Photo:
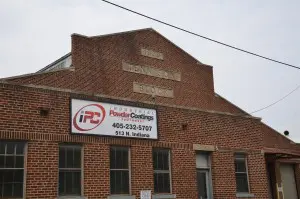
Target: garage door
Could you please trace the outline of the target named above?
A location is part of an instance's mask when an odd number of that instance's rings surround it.
[[[295,180],[294,169],[293,165],[289,164],[281,164],[280,168],[282,181],[283,185],[284,198],[287,199],[298,199],[297,194],[296,184]]]

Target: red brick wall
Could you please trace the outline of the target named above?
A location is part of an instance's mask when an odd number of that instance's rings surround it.
[[[57,192],[58,170],[58,144],[63,142],[82,143],[84,150],[84,195],[90,198],[105,198],[109,193],[109,145],[123,145],[131,147],[132,187],[132,193],[138,196],[141,189],[153,189],[152,147],[162,147],[171,149],[172,169],[172,182],[173,192],[179,199],[193,199],[197,197],[196,184],[196,177],[195,154],[192,143],[217,145],[220,150],[213,153],[212,162],[212,173],[215,198],[235,198],[235,183],[233,154],[235,150],[242,150],[249,151],[250,184],[252,193],[258,198],[265,198],[267,191],[264,185],[266,178],[263,155],[259,154],[263,143],[260,134],[260,125],[259,120],[211,113],[195,110],[174,108],[163,106],[157,106],[159,117],[159,141],[90,136],[69,135],[69,93],[4,84],[0,84],[0,122],[0,139],[23,139],[29,141],[28,155],[27,194],[28,198],[41,198],[44,193],[46,198],[53,198]],[[38,106],[49,107],[50,111],[48,116],[40,116]],[[107,99],[76,94],[72,94],[72,96],[102,101]],[[118,100],[112,100],[115,102],[132,105],[153,107],[153,105],[125,102]],[[181,123],[187,123],[187,130],[181,130]],[[51,179],[47,183],[42,181],[46,179]],[[252,155],[253,150],[256,154]]]
[[[72,59],[75,70],[76,77],[75,88],[78,90],[82,90],[90,92],[145,101],[152,101],[151,96],[132,92],[133,82],[137,82],[165,87],[174,89],[174,99],[170,99],[161,97],[157,97],[156,102],[202,108],[205,109],[223,111],[229,112],[242,113],[240,109],[228,103],[222,103],[219,98],[215,97],[213,81],[213,74],[212,67],[200,63],[173,44],[155,31],[147,29],[147,30],[132,32],[124,34],[118,34],[101,37],[94,37],[88,38],[76,35],[72,35]],[[173,70],[181,72],[182,78],[180,82],[122,71],[122,61],[137,65],[150,66],[167,70]],[[151,49],[164,55],[164,60],[160,60],[142,56],[140,52],[141,48]]]
[[[238,150],[236,151],[228,150],[221,150],[212,153],[212,176],[213,182],[214,198],[221,198],[219,199],[228,198],[236,198],[236,181],[235,177],[234,156],[234,152],[242,152]],[[261,151],[253,151],[244,151],[247,155],[248,176],[250,193],[255,195],[255,198],[268,198],[268,181],[266,173],[266,169],[264,155],[259,152]]]
[[[110,180],[109,173],[110,169],[109,160],[109,145],[101,143],[86,143],[83,145],[84,163],[84,195],[90,198],[104,198],[108,196],[110,192],[109,185]]]
[[[299,146],[294,143],[294,142],[283,135],[275,131],[275,130],[268,126],[262,123],[261,125],[262,127],[262,132],[264,132],[263,137],[263,144],[265,147],[274,148],[288,149],[292,149],[300,151],[299,148],[300,150]]]
[[[249,148],[256,149],[260,149],[262,145],[262,139],[260,135],[260,121],[255,119],[210,113],[194,110],[174,108],[163,106],[157,106],[159,122],[159,140],[166,142],[184,143],[189,144],[196,143],[216,145],[222,147]],[[1,123],[0,128],[7,130],[13,130],[18,129],[27,132],[35,131],[34,132],[50,134],[69,134],[69,94],[65,93],[54,93],[50,91],[40,92],[34,89],[22,89],[18,90],[13,88],[6,88],[1,90],[0,97],[5,104],[0,105],[0,110],[5,113],[0,115]],[[50,115],[46,117],[41,117],[39,113],[39,107],[50,108]],[[187,129],[182,131],[182,124],[187,124]],[[79,97],[79,95],[74,95],[74,97]],[[120,101],[116,101],[122,103],[127,103]],[[147,105],[149,106],[153,108],[153,105]]]
[[[265,155],[258,151],[252,151],[247,154],[248,172],[249,177],[250,191],[253,193],[255,193],[255,197],[260,198],[267,198],[269,197],[269,193],[268,191],[269,187],[267,175],[266,176],[267,171],[266,164],[264,156]]]
[[[132,195],[136,195],[136,198],[138,199],[140,195],[140,191],[143,190],[151,190],[153,194],[154,188],[154,177],[153,170],[152,151],[152,147],[148,145],[149,146],[145,145],[142,146],[138,145],[134,145],[130,147],[131,159],[131,182]]]
[[[26,180],[26,197],[31,199],[36,198],[36,199],[45,198],[56,198],[58,191],[58,143],[52,142],[45,140],[44,141],[30,140],[28,143],[27,157]]]
[[[177,148],[172,148],[171,154],[172,164],[172,185],[173,193],[175,193],[177,198],[197,198],[196,169],[196,158],[195,153],[196,152],[191,149]]]
[[[33,89],[24,89],[20,88],[10,89],[3,89],[3,87],[0,87],[0,101],[1,99],[0,108],[0,129],[4,130],[13,131],[18,130],[24,132],[34,133],[57,134],[67,134],[69,130],[69,119],[66,117],[69,113],[68,105],[69,107],[69,100],[67,95],[54,95],[49,92],[45,92],[41,93]],[[39,107],[50,108],[50,113],[48,117],[40,117]]]
[[[154,30],[148,29],[143,30],[97,37],[87,37],[74,34],[72,37],[72,66],[75,67],[75,71],[64,71],[11,79],[7,81],[23,84],[28,84],[45,85],[54,87],[74,89],[78,91],[83,91],[91,93],[96,93],[142,101],[152,101],[151,95],[133,93],[133,82],[136,81],[140,83],[150,84],[174,89],[174,98],[156,97],[156,102],[161,103],[172,104],[217,111],[246,114],[242,110],[225,100],[215,96],[213,81],[213,71],[211,66],[205,65],[200,63]],[[122,71],[122,60],[135,65],[150,66],[167,70],[173,70],[181,72],[182,77],[180,82]],[[163,53],[164,60],[160,60],[143,56],[141,54],[141,47]]]
[[[259,149],[262,145],[262,139],[259,126],[260,122],[252,119],[225,115],[213,114],[202,112],[173,108],[159,107],[158,114],[160,124],[159,128],[159,132],[163,132],[160,136],[160,141],[167,141],[185,143],[198,143],[210,145],[216,145],[220,147],[250,148]],[[182,130],[182,124],[187,124],[187,130]]]
[[[234,159],[234,155],[232,151],[219,151],[221,152],[216,152],[212,153],[212,172],[213,190],[214,198],[224,199],[231,198],[236,198],[236,189],[235,172]]]

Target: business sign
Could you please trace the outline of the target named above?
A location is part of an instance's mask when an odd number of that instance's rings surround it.
[[[106,103],[91,101],[72,99],[71,102],[71,131],[72,133],[97,135],[114,136],[136,138],[153,139],[157,139],[157,114],[155,109],[151,109],[128,106]]]

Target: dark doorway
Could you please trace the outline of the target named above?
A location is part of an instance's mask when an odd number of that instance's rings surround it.
[[[268,162],[266,163],[267,168],[267,172],[269,188],[269,197],[272,199],[276,199],[276,184],[275,167],[275,163],[273,162]]]

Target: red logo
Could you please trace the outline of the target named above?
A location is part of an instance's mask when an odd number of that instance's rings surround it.
[[[103,107],[99,104],[91,104],[83,107],[76,113],[73,119],[73,124],[76,129],[80,131],[89,131],[96,128],[97,127],[102,123],[106,115],[104,107]]]

